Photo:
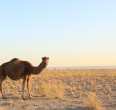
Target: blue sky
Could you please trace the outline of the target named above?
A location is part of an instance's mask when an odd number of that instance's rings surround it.
[[[41,61],[41,57],[45,56],[49,56],[50,58],[49,66],[85,66],[89,65],[93,66],[106,65],[116,65],[116,7],[116,1],[114,0],[57,0],[2,0],[0,3],[0,54],[0,64],[9,60],[17,56],[20,59],[30,61],[34,65],[38,65]]]

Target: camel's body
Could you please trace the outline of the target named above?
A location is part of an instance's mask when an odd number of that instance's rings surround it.
[[[23,92],[22,96],[24,100],[24,93],[26,78],[27,80],[27,86],[29,94],[30,97],[29,85],[29,81],[31,74],[38,74],[43,70],[44,70],[48,63],[49,58],[45,57],[44,58],[43,56],[42,61],[38,67],[35,67],[31,65],[32,64],[26,61],[22,61],[16,58],[12,59],[12,60],[1,65],[0,70],[0,90],[2,94],[2,97],[5,98],[2,92],[2,82],[6,79],[7,75],[10,79],[15,80],[23,79]]]

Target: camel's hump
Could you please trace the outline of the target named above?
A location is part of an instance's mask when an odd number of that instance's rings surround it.
[[[9,61],[11,62],[17,62],[21,61],[17,58],[13,58],[13,59]]]

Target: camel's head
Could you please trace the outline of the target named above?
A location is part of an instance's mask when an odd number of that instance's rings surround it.
[[[49,57],[42,57],[42,61],[45,67],[48,65]]]

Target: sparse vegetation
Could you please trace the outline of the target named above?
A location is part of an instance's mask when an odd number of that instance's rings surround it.
[[[65,86],[63,85],[57,84],[43,83],[40,87],[38,91],[38,93],[42,94],[42,96],[48,97],[48,96],[52,98],[63,99],[64,98],[65,90]]]
[[[57,85],[57,87],[55,87],[55,98],[62,99],[63,100],[65,92],[65,86],[63,85]]]
[[[43,83],[41,86],[42,91],[41,89],[41,91],[43,95],[44,96],[48,96],[50,94],[52,87],[52,85]]]
[[[84,101],[85,105],[85,106],[89,108],[89,110],[104,110],[100,101],[94,92],[88,92],[86,96]]]
[[[37,76],[32,76],[30,88],[33,96],[31,100],[28,97],[28,92],[25,93],[27,100],[23,101],[21,100],[23,99],[19,98],[22,94],[22,85],[21,87],[22,81],[20,80],[16,82],[15,82],[7,78],[5,83],[3,83],[3,92],[6,91],[4,96],[8,96],[12,101],[12,105],[10,101],[10,104],[8,99],[4,100],[0,99],[1,102],[0,105],[7,108],[8,107],[6,110],[13,108],[18,110],[23,109],[32,109],[34,110],[39,108],[44,110],[49,109],[56,109],[61,110],[65,109],[84,110],[101,110],[107,106],[107,110],[115,110],[115,103],[114,105],[116,95],[116,91],[115,87],[116,83],[116,70],[47,70]],[[84,108],[85,104],[89,109]]]

